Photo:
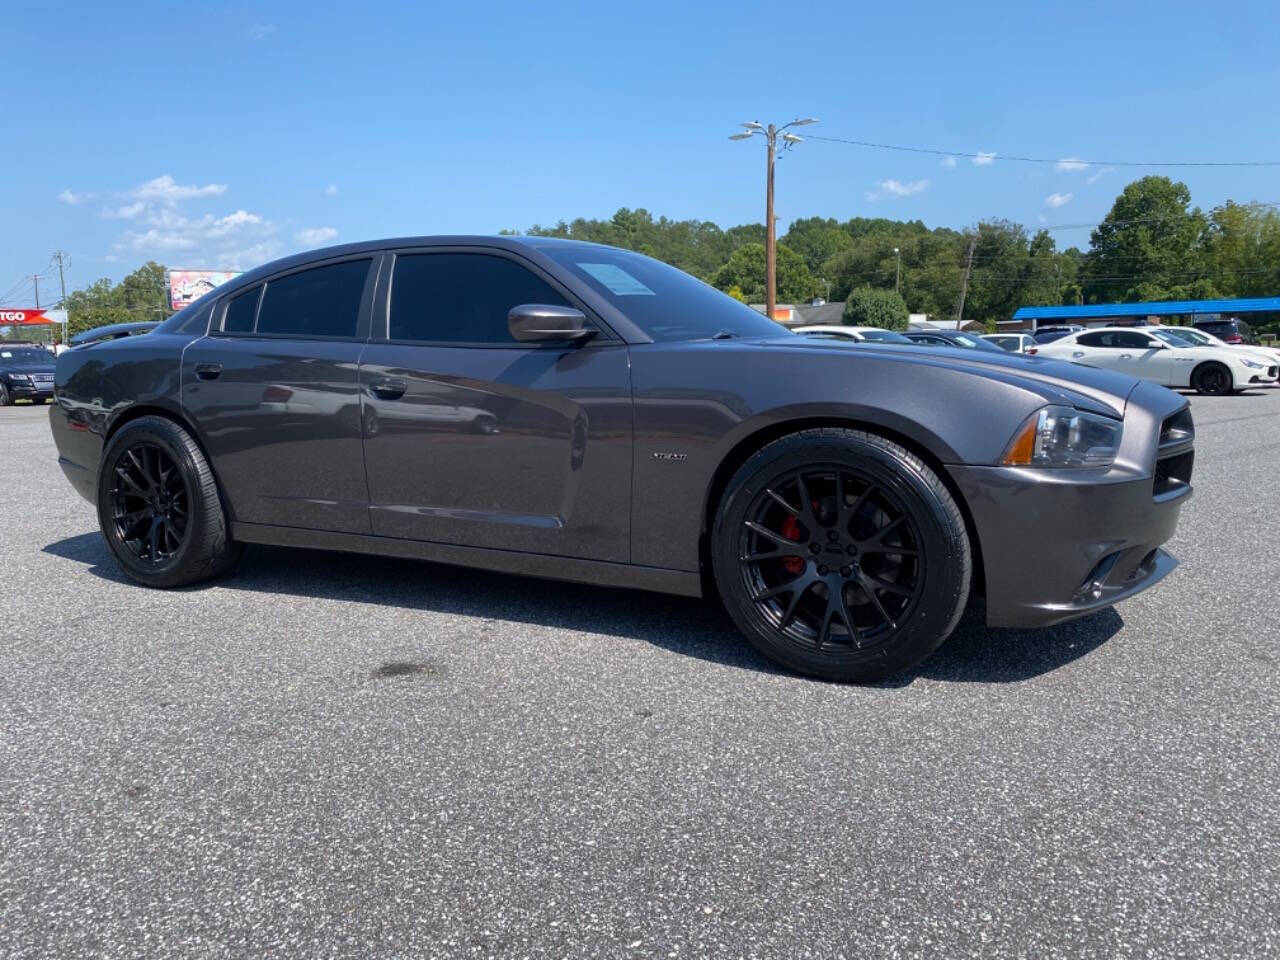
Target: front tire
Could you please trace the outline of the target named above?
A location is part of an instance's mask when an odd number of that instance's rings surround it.
[[[1197,366],[1193,371],[1191,379],[1191,386],[1201,395],[1218,396],[1233,392],[1233,385],[1231,372],[1227,367],[1220,363],[1210,361]]]
[[[213,473],[201,449],[183,427],[161,416],[145,416],[124,425],[112,438],[104,451],[98,480],[97,503],[101,530],[116,559],[131,578],[147,586],[162,588],[191,584],[219,576],[233,567],[243,548],[229,538],[229,526]]]
[[[798,672],[829,680],[862,682],[881,679],[923,661],[949,636],[963,612],[969,592],[973,558],[962,515],[945,484],[923,461],[901,446],[875,434],[844,428],[819,428],[790,435],[770,443],[750,458],[731,479],[718,507],[712,530],[712,564],[717,588],[732,618],[753,646],[772,659]]]
[[[13,404],[7,387],[4,383],[0,382],[0,406],[8,406]]]

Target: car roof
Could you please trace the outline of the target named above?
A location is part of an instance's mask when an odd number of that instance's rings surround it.
[[[504,235],[425,235],[394,237],[349,243],[305,251],[259,265],[217,288],[211,293],[221,296],[233,289],[239,289],[278,272],[314,262],[366,253],[372,254],[391,248],[429,247],[433,246],[486,247],[511,251],[527,251],[550,246],[567,248],[580,247],[584,252],[605,250],[620,252],[618,247],[553,237]],[[620,251],[641,256],[633,251]]]

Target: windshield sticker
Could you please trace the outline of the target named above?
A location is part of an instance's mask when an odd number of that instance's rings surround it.
[[[12,358],[13,354],[7,351],[3,351],[5,352],[0,352],[0,358],[6,358],[4,359]]]
[[[576,265],[586,272],[616,295],[623,296],[633,296],[654,295],[653,291],[623,269],[613,264],[605,263],[586,263],[580,262]]]

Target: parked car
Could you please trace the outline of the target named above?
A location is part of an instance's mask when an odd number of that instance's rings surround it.
[[[56,403],[50,418],[60,465],[73,487],[95,505],[108,547],[126,574],[150,587],[172,587],[212,578],[232,568],[245,542],[334,549],[689,595],[715,590],[745,637],[767,656],[800,672],[837,680],[873,680],[918,663],[944,642],[980,581],[990,625],[1027,627],[1054,623],[1108,606],[1156,583],[1177,564],[1163,550],[1189,489],[1194,433],[1185,397],[1119,374],[983,351],[923,350],[869,342],[858,347],[781,332],[773,321],[671,266],[625,250],[542,237],[446,237],[359,243],[301,254],[245,272],[144,336],[95,341],[58,357]],[[455,410],[485,410],[486,428]]]
[[[1181,339],[1194,346],[1211,346],[1226,347],[1236,350],[1243,351],[1265,363],[1280,363],[1280,349],[1266,345],[1229,344],[1213,335],[1193,327],[1171,326],[1163,326],[1158,328]]]
[[[1195,346],[1161,328],[1107,327],[1073,334],[1041,347],[1040,356],[1071,360],[1085,365],[1126,372],[1171,387],[1191,388],[1202,394],[1219,395],[1241,390],[1252,385],[1263,385],[1276,382],[1280,369],[1276,363],[1267,363],[1228,347]]]
[[[910,344],[909,340],[900,333],[875,327],[828,325],[811,325],[793,328],[792,332],[803,336],[847,340],[855,342],[872,342]]]
[[[999,347],[1007,352],[1032,355],[1036,354],[1039,346],[1034,337],[1028,334],[982,334],[983,339]]]
[[[903,335],[912,342],[923,346],[939,346],[1004,354],[1006,351],[984,339],[979,335],[959,331],[940,329],[931,329],[927,330],[909,330]]]
[[[1255,345],[1257,341],[1249,324],[1245,321],[1234,318],[1212,320],[1200,320],[1193,323],[1194,328],[1213,335],[1229,344],[1242,344]]]
[[[54,389],[55,358],[40,345],[26,345],[18,346],[0,342],[0,406],[9,406],[19,399],[30,399],[33,403],[43,404],[52,398]]]

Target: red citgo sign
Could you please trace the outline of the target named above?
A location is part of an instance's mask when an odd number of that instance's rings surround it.
[[[45,308],[20,308],[16,309],[0,308],[0,325],[36,325],[53,323],[51,319],[45,316]]]

